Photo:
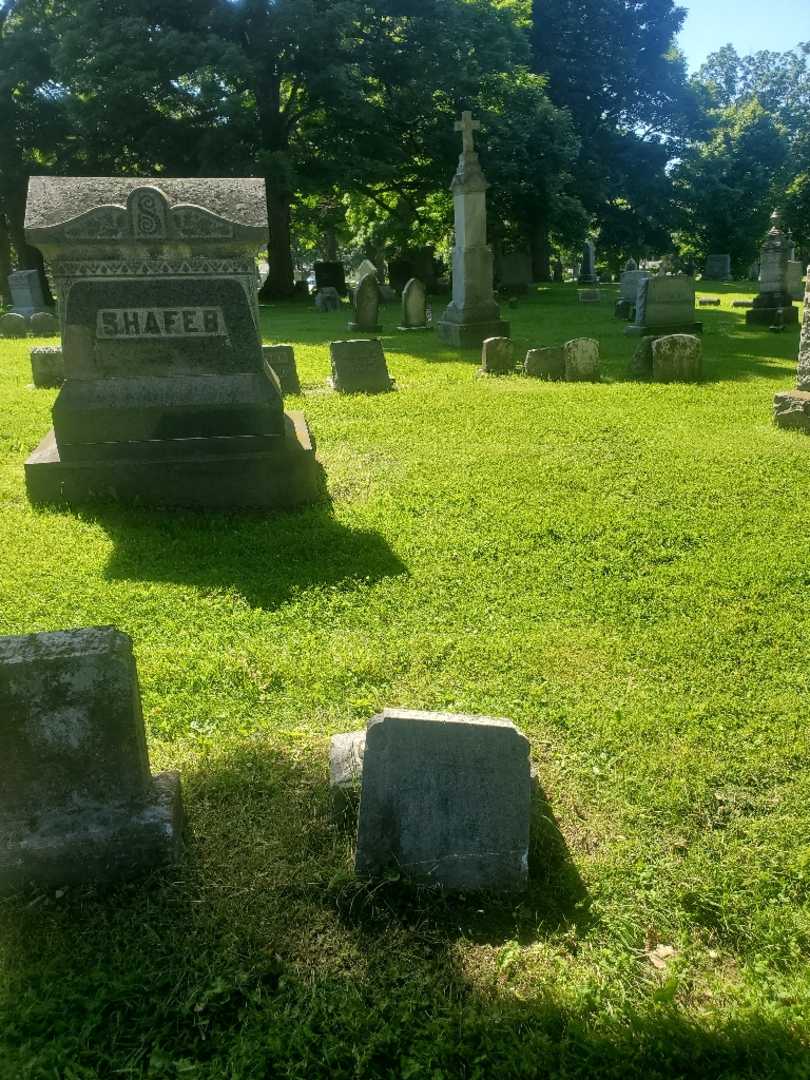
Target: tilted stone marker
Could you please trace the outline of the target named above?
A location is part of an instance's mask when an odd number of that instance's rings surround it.
[[[803,322],[799,350],[797,370],[797,386],[794,390],[777,393],[774,399],[774,419],[778,426],[788,429],[802,430],[810,435],[810,267],[808,267]]]
[[[582,260],[579,271],[578,280],[579,284],[596,284],[598,281],[595,268],[595,248],[594,244],[591,240],[587,240],[583,247]]]
[[[513,373],[515,369],[514,348],[513,342],[507,337],[493,337],[485,340],[482,345],[482,360],[479,374],[486,374],[501,375]]]
[[[319,470],[303,413],[285,413],[278,383],[262,359],[254,252],[267,241],[265,184],[257,179],[31,178],[25,234],[48,258],[60,292],[65,381],[53,409],[54,427],[25,465],[28,490],[32,501],[78,503],[98,498],[129,500],[149,505],[266,508],[298,505],[320,498]]]
[[[356,339],[358,340],[335,341],[330,344],[330,353],[332,374],[327,383],[338,392],[347,393],[375,393],[386,392],[393,389],[395,383],[389,374],[382,344],[379,340]]]
[[[130,639],[110,626],[0,639],[0,891],[12,891],[29,885],[52,886],[81,882],[99,882],[138,873],[173,859],[178,850],[182,815],[179,778],[176,773],[150,774],[135,662]]]
[[[486,338],[509,335],[509,324],[500,318],[500,310],[493,290],[493,254],[487,243],[486,193],[489,187],[474,146],[474,131],[480,129],[480,122],[473,119],[471,113],[465,111],[455,127],[462,135],[463,146],[457,170],[451,185],[454,201],[455,228],[453,257],[452,300],[443,314],[438,326],[439,337],[446,343],[461,348],[477,348]]]
[[[427,319],[427,296],[424,284],[418,278],[411,278],[404,286],[402,294],[402,306],[401,323],[398,329],[404,331],[424,330],[433,329],[429,325]]]
[[[293,346],[286,344],[262,345],[262,352],[264,360],[272,369],[279,381],[283,394],[301,394],[301,388],[298,374]]]
[[[32,315],[29,320],[29,328],[32,336],[39,337],[54,337],[59,336],[60,330],[58,318],[49,312],[37,312]]]
[[[565,369],[565,379],[569,382],[589,381],[596,382],[600,380],[600,357],[599,342],[594,339],[581,338],[571,340],[564,345]]]
[[[53,388],[61,386],[64,380],[64,364],[61,346],[39,346],[31,349],[30,357],[31,363],[33,385],[38,388]]]
[[[728,281],[731,277],[731,256],[728,254],[708,255],[707,257],[703,276],[703,280]]]
[[[16,339],[28,337],[28,321],[25,316],[14,312],[10,312],[0,316],[0,336],[11,339]]]
[[[509,720],[388,708],[369,722],[367,730],[332,740],[331,767],[333,789],[362,775],[355,869],[360,877],[377,879],[395,875],[403,880],[455,890],[519,891],[527,886],[531,790],[529,742]]]
[[[657,336],[679,333],[702,333],[702,323],[695,321],[695,280],[686,276],[662,276],[658,275],[639,282],[636,306],[635,322],[624,330],[626,334],[646,336],[651,335]]]
[[[318,289],[315,296],[315,306],[318,311],[323,312],[336,311],[340,309],[341,305],[341,300],[337,289],[330,287],[323,287]]]
[[[773,325],[779,319],[784,326],[798,325],[798,308],[793,305],[792,298],[788,289],[788,267],[790,242],[781,228],[781,215],[776,210],[771,217],[772,226],[761,249],[759,281],[759,294],[753,302],[753,306],[746,314],[746,325]],[[781,316],[776,315],[781,310]]]
[[[38,312],[44,312],[48,310],[48,306],[45,302],[39,270],[21,270],[9,275],[8,280],[13,312],[28,317]]]
[[[651,344],[652,356],[652,381],[665,383],[676,382],[698,382],[702,377],[702,365],[703,351],[701,339],[694,335],[669,335],[652,340]]]
[[[354,293],[353,301],[354,313],[354,320],[349,323],[349,330],[367,333],[376,333],[382,330],[379,320],[380,292],[376,272],[369,272],[364,275]]]
[[[524,363],[524,372],[528,376],[554,381],[561,381],[565,379],[565,351],[563,347],[552,347],[528,350]]]
[[[532,258],[528,252],[517,251],[501,255],[498,263],[499,273],[499,286],[501,291],[516,295],[527,295],[532,279]]]

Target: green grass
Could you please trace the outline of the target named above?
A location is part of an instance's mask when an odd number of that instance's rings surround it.
[[[704,310],[706,380],[701,386],[651,386],[626,377],[633,346],[606,304],[578,305],[574,288],[557,286],[505,310],[522,349],[590,335],[601,340],[605,377],[600,386],[474,377],[476,357],[446,351],[433,335],[397,336],[395,309],[386,310],[384,342],[397,393],[344,398],[325,392],[329,339],[346,336],[346,312],[324,315],[290,306],[264,308],[265,340],[294,342],[305,395],[287,403],[307,413],[328,479],[330,502],[289,516],[218,515],[101,508],[77,513],[32,510],[25,499],[22,464],[47,428],[54,393],[29,387],[28,343],[0,342],[0,634],[113,623],[135,639],[153,767],[181,770],[188,821],[186,855],[179,868],[99,897],[91,889],[0,902],[0,1078],[259,1080],[266,1077],[557,1078],[810,1078],[810,809],[808,519],[810,440],[771,425],[771,398],[794,381],[798,334],[747,331],[731,287],[714,288],[724,307]],[[327,740],[391,704],[508,716],[529,735],[544,794],[535,812],[531,888],[522,900],[447,898],[355,884],[350,836],[329,821]],[[658,943],[677,950],[662,972],[647,955]]]

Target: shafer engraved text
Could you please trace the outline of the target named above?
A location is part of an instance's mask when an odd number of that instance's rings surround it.
[[[97,339],[125,338],[146,338],[212,336],[226,336],[227,332],[222,309],[218,307],[181,307],[175,308],[104,309],[97,313]]]

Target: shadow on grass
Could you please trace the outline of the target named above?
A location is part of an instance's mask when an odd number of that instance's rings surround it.
[[[463,924],[469,902],[381,905],[375,919],[348,917],[342,909],[348,890],[351,848],[330,821],[325,743],[292,750],[258,737],[199,759],[183,778],[189,821],[186,857],[180,866],[102,895],[79,890],[62,897],[26,897],[0,903],[0,949],[5,977],[0,992],[0,1045],[9,1076],[127,1076],[155,1080],[289,1077],[538,1077],[670,1080],[675,1077],[806,1077],[807,1046],[786,1024],[749,1008],[736,1019],[696,1021],[675,1001],[672,988],[655,976],[625,999],[616,973],[583,987],[558,967],[568,961],[557,936],[552,946],[560,961],[553,980],[512,986],[513,966],[522,962],[513,931],[473,936]],[[580,888],[574,868],[559,867],[568,858],[547,803],[540,794],[536,802],[531,901],[542,905],[532,938],[552,933]],[[469,946],[474,941],[504,943],[499,960]],[[537,875],[540,863],[558,867]]]
[[[247,514],[231,515],[137,510],[105,505],[82,515],[102,525],[115,545],[104,574],[107,579],[169,583],[207,590],[235,590],[251,606],[271,610],[311,587],[330,587],[345,590],[407,572],[407,568],[377,532],[347,528],[336,521],[327,502],[294,512],[269,515]]]

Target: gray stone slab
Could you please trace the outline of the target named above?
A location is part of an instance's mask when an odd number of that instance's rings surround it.
[[[427,296],[424,284],[418,278],[411,278],[404,286],[402,294],[402,301],[401,322],[398,329],[403,331],[424,330],[429,329],[427,321]]]
[[[496,718],[394,709],[387,709],[369,722],[365,743],[355,869],[360,876],[375,879],[395,874],[406,880],[456,890],[521,891],[527,884],[531,785],[528,741],[510,721]]]
[[[599,343],[596,339],[581,338],[571,340],[564,345],[565,369],[565,379],[569,382],[587,381],[592,382],[598,382],[600,378],[600,356]]]
[[[676,382],[698,382],[702,377],[703,346],[700,338],[694,335],[668,335],[654,339],[652,343],[652,376],[654,381],[667,383]]]
[[[339,310],[341,306],[341,298],[336,288],[325,286],[318,289],[315,296],[315,308],[322,313]]]
[[[277,377],[283,394],[301,394],[301,388],[296,363],[293,345],[283,344],[262,346],[262,351],[265,362],[269,365]]]
[[[484,341],[482,345],[482,356],[480,374],[503,375],[513,373],[515,369],[514,344],[508,337],[492,337]]]
[[[359,804],[365,747],[366,729],[333,736],[330,742],[330,786],[335,814],[340,817],[357,810]]]
[[[565,351],[563,347],[552,347],[528,350],[524,363],[524,372],[528,376],[555,381],[562,381],[565,377]]]
[[[49,312],[38,311],[32,314],[29,320],[29,328],[33,337],[58,337],[60,333],[60,327],[58,318]]]
[[[692,278],[685,276],[658,276],[639,281],[635,323],[625,329],[625,333],[644,336],[678,333],[702,333],[702,325],[695,320],[695,286]]]
[[[330,352],[332,373],[329,382],[332,388],[342,393],[374,393],[385,392],[393,389],[394,383],[389,374],[382,343],[375,339],[352,339],[352,340],[330,342]]]
[[[9,275],[8,280],[12,312],[19,314],[29,318],[35,313],[47,311],[39,270],[20,270]]]
[[[810,391],[804,390],[793,390],[777,393],[774,398],[774,421],[778,426],[787,430],[798,430],[810,435]]]
[[[639,283],[647,279],[652,276],[646,271],[641,271],[635,268],[631,270],[626,270],[621,274],[620,281],[620,299],[628,301],[635,306],[637,297]]]
[[[64,366],[61,346],[39,346],[31,349],[30,357],[31,363],[33,385],[38,388],[53,388],[61,386],[64,380]]]
[[[177,777],[154,778],[150,775],[136,669],[130,639],[109,626],[79,630],[0,638],[0,760],[4,763],[0,790],[0,890],[73,881],[94,881],[136,872],[171,858],[178,848],[181,811]]]
[[[374,333],[382,331],[382,327],[379,323],[380,290],[376,272],[368,272],[362,277],[353,297],[354,319],[349,325],[350,330],[365,333]]]
[[[28,336],[28,321],[26,317],[18,313],[10,312],[0,316],[0,336],[7,338],[20,339]]]

